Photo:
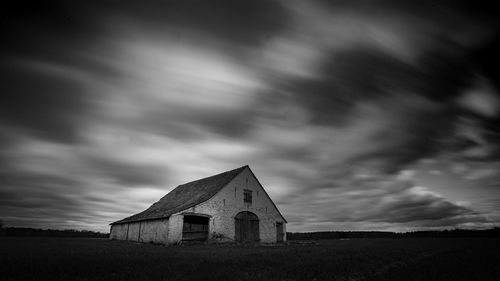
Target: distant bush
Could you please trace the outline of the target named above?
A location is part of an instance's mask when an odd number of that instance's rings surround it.
[[[85,230],[75,230],[71,229],[67,230],[42,229],[29,228],[12,227],[7,227],[2,229],[5,236],[31,237],[76,237],[99,238],[109,238],[109,233],[103,233]]]

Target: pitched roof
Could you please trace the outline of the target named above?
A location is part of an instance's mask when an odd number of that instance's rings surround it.
[[[198,180],[194,181],[178,186],[144,211],[121,220],[111,223],[112,224],[117,224],[129,222],[158,219],[168,217],[173,214],[192,207],[206,201],[211,198],[246,168],[249,166],[247,165],[242,167]]]

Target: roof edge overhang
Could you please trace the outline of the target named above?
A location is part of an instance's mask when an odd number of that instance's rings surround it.
[[[147,218],[134,220],[126,220],[128,221],[122,220],[116,221],[109,224],[110,225],[115,225],[128,223],[132,223],[146,221],[157,220],[166,219],[170,217],[172,215],[167,215],[169,216],[164,216],[151,218]]]

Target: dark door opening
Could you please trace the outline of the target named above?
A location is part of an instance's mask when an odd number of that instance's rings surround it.
[[[283,223],[281,222],[277,222],[276,225],[277,241],[279,243],[285,242],[284,241],[284,234]]]
[[[250,212],[245,211],[238,213],[235,217],[235,240],[239,242],[256,242],[260,240],[259,233],[259,219],[255,214]]]
[[[184,219],[182,237],[182,241],[205,241],[208,239],[209,219],[208,217],[199,216],[191,215],[184,215]]]

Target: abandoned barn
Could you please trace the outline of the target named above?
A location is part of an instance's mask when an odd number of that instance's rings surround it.
[[[111,223],[110,239],[169,244],[174,244],[184,241],[255,242],[277,243],[286,241],[286,221],[254,174],[247,165],[239,168],[178,186],[144,211],[121,220]]]

